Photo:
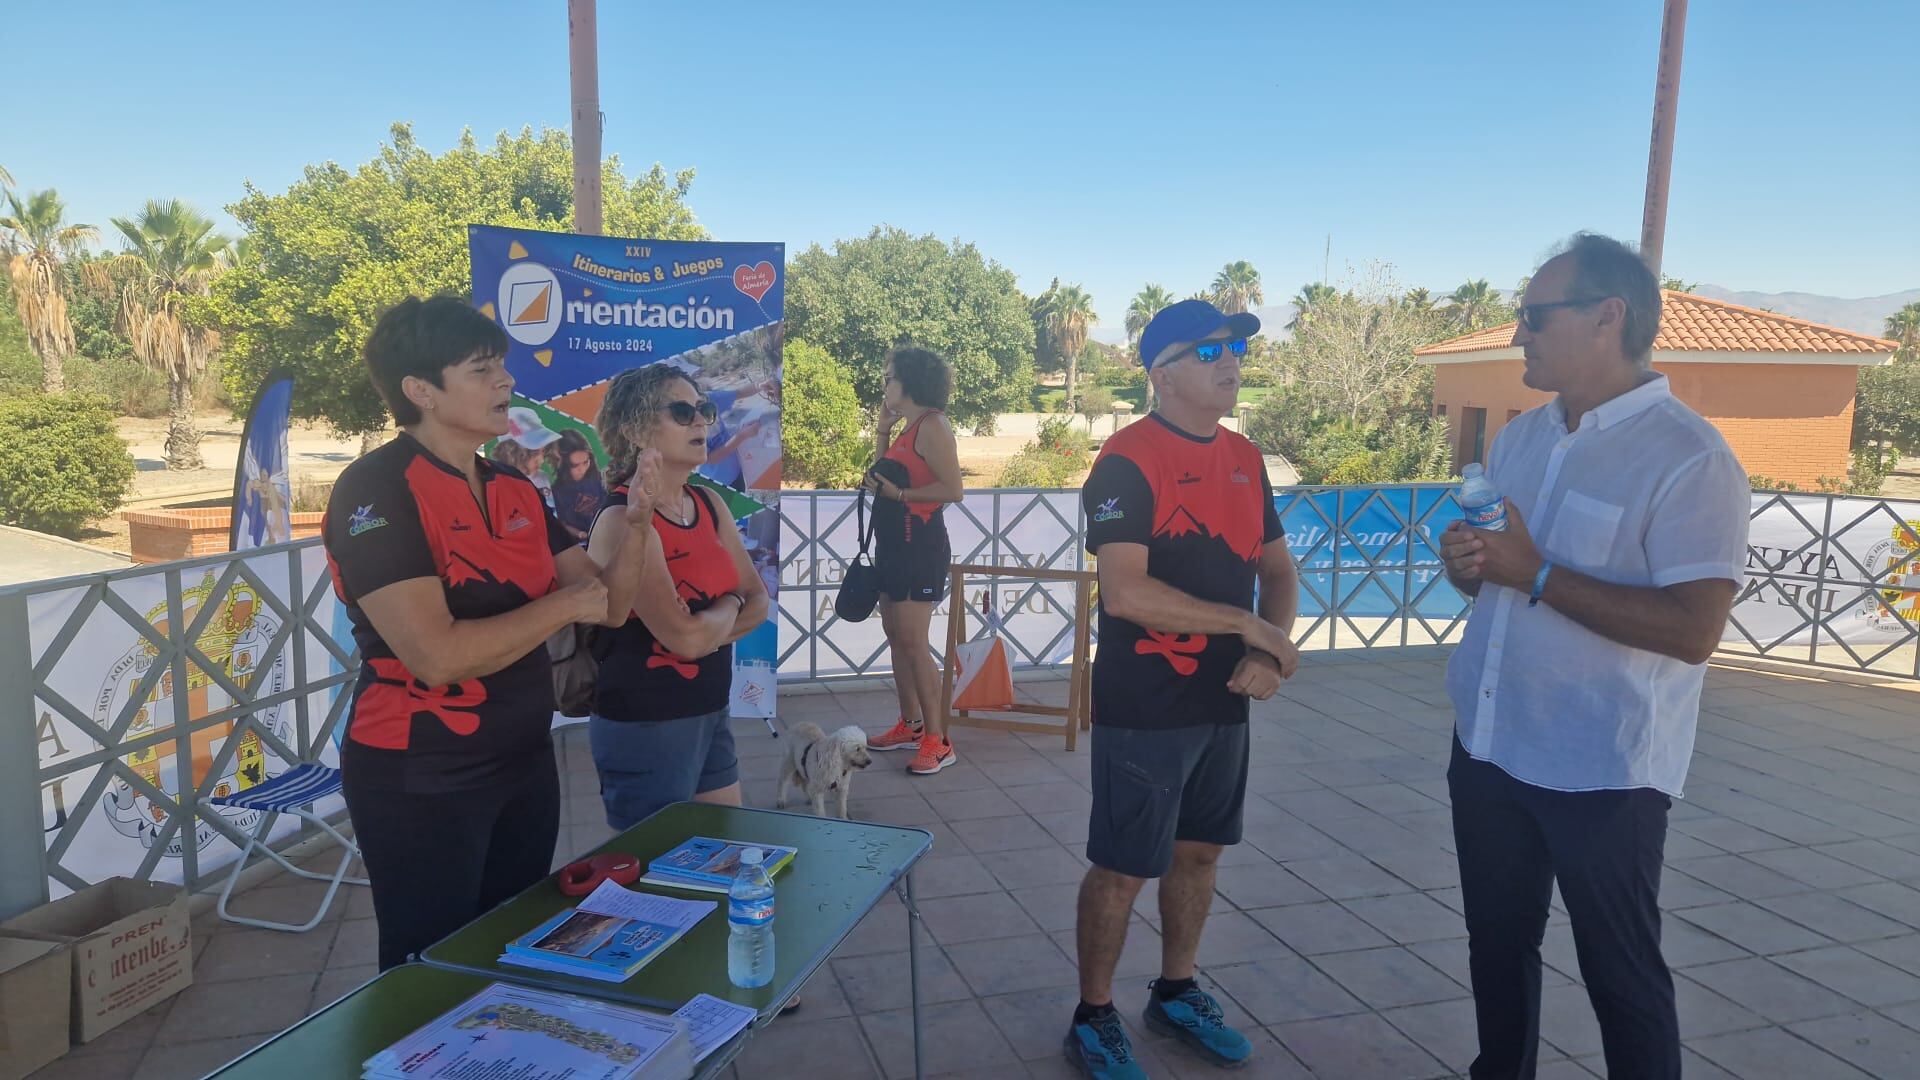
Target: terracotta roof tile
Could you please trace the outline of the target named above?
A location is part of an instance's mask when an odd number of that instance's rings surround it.
[[[1864,357],[1890,354],[1896,350],[1897,342],[1691,294],[1665,290],[1662,324],[1653,346],[1655,351],[1689,351],[1783,353],[1857,353]],[[1417,349],[1416,356],[1439,356],[1508,348],[1516,326],[1512,322]]]

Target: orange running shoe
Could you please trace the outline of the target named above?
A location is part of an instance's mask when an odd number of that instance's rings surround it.
[[[918,775],[932,775],[955,763],[957,759],[950,740],[943,738],[936,738],[929,734],[919,742],[916,755],[907,767],[909,772]]]
[[[913,748],[919,744],[922,738],[922,732],[905,724],[904,719],[897,719],[895,725],[884,734],[877,736],[868,736],[866,745],[870,751],[887,751]]]

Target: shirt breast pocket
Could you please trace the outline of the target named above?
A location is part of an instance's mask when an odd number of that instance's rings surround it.
[[[1607,563],[1617,538],[1625,508],[1569,490],[1564,496],[1546,543],[1546,551],[1552,557],[1579,568],[1600,568]]]

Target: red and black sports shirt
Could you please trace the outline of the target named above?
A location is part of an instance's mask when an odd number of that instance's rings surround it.
[[[551,752],[549,732],[554,705],[549,655],[543,643],[499,672],[445,687],[427,687],[411,675],[360,608],[358,599],[396,581],[437,576],[453,619],[484,618],[509,612],[557,588],[555,556],[576,544],[552,516],[537,488],[514,469],[477,458],[485,498],[477,500],[464,474],[404,434],[348,466],[334,486],[321,531],[337,594],[345,606],[363,661],[342,750],[343,769],[411,793],[476,789],[516,775]]]
[[[1252,610],[1262,548],[1284,536],[1261,455],[1249,439],[1220,427],[1208,438],[1180,431],[1154,413],[1108,438],[1081,495],[1087,513],[1087,549],[1097,556],[1102,545],[1116,542],[1140,544],[1148,549],[1148,575],[1198,599]],[[1110,614],[1102,603],[1092,683],[1093,722],[1115,727],[1164,728],[1247,721],[1248,699],[1225,688],[1246,649],[1239,635],[1163,634]]]
[[[731,693],[733,645],[727,644],[702,658],[683,658],[666,649],[635,612],[620,628],[602,632],[610,638],[601,663],[594,702],[595,714],[614,721],[663,721],[709,714],[728,707]],[[738,567],[720,536],[714,496],[694,485],[685,486],[695,510],[693,518],[684,526],[656,510],[652,521],[679,598],[693,614],[704,611],[725,595],[741,588]],[[623,485],[608,494],[603,509],[627,504],[628,488]]]

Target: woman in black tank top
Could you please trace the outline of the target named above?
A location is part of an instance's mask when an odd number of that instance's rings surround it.
[[[881,584],[880,614],[890,647],[901,716],[891,730],[867,739],[872,750],[915,749],[908,771],[921,776],[935,774],[957,760],[945,729],[941,674],[928,649],[933,610],[945,593],[952,557],[942,513],[945,504],[960,502],[964,493],[954,434],[944,414],[952,389],[951,369],[939,355],[921,348],[898,348],[888,353],[882,412],[877,427],[877,461],[863,485],[876,496],[875,565]]]

